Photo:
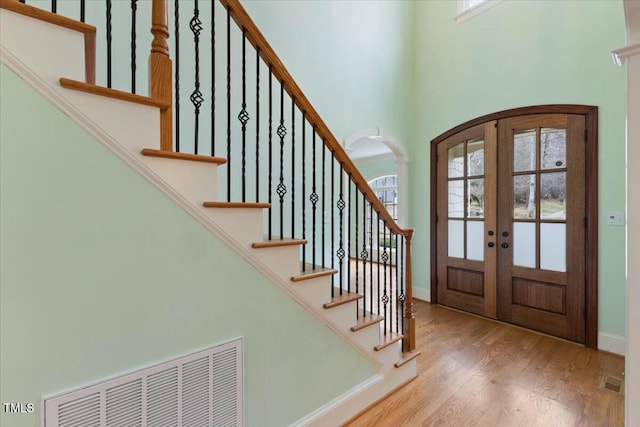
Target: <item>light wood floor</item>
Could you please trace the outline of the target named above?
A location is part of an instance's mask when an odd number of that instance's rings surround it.
[[[415,309],[417,324],[417,347],[423,353],[417,358],[418,377],[350,423],[349,426],[489,426],[493,427],[624,426],[624,395],[600,387],[608,375],[623,380],[624,358],[610,354],[585,348],[579,345],[423,302],[416,302]]]

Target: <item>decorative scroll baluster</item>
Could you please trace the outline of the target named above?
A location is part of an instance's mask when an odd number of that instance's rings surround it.
[[[373,225],[373,204],[369,203],[369,228],[370,232],[369,237],[369,250],[371,251],[370,258],[369,269],[370,267],[370,273],[369,277],[370,283],[370,309],[372,313],[374,313],[373,288],[373,237],[374,228]]]
[[[335,179],[335,154],[332,150],[331,163],[331,268],[334,269],[335,267],[334,263],[335,257],[334,247],[335,233],[335,213],[334,209]],[[335,285],[335,275],[332,275],[332,287],[331,296],[334,297]]]
[[[243,28],[242,37],[242,107],[238,117],[241,124],[242,145],[241,162],[241,184],[242,202],[246,202],[246,125],[249,119],[249,115],[246,109],[246,29]]]
[[[169,56],[169,50],[167,42],[167,38],[169,37],[167,15],[167,5],[166,0],[154,0],[152,3],[152,22],[151,31],[153,38],[151,45],[151,52],[149,60],[149,65],[150,97],[164,101],[167,101],[170,105],[173,103],[172,94],[172,62]],[[164,108],[160,113],[160,150],[173,151],[172,137],[173,119],[173,111],[172,107]]]
[[[384,251],[382,255],[383,265],[383,278],[384,282],[383,293],[381,300],[383,304],[383,315],[385,316],[384,327],[385,335],[390,328],[387,328],[387,322],[390,322],[390,316],[387,316],[387,307],[389,300],[387,285],[387,265],[389,258],[387,251],[387,245],[386,238],[387,240],[386,230],[386,226],[383,226],[383,243]]]
[[[179,32],[180,24],[179,1],[175,0],[174,3],[174,29],[175,67],[174,73],[175,99],[175,151],[180,153],[180,30]]]
[[[199,18],[199,7],[198,0],[194,0],[194,15],[190,21],[189,26],[194,36],[195,71],[194,74],[194,90],[191,95],[190,99],[194,107],[194,154],[198,154],[199,134],[199,122],[200,108],[204,100],[203,96],[200,90],[200,53],[199,49],[200,39],[200,34],[203,28],[201,20]]]
[[[280,203],[280,239],[284,239],[284,211],[283,213],[284,205],[284,198],[287,192],[284,182],[284,145],[286,133],[286,128],[284,124],[284,81],[281,81],[280,94],[280,123],[277,130],[277,133],[280,139],[280,168],[279,183],[276,189],[276,193],[278,194]]]
[[[106,0],[106,32],[107,54],[107,87],[110,88],[112,87],[112,0]],[[53,4],[52,7],[53,10]]]
[[[339,283],[340,295],[343,295],[343,288],[344,278],[343,274],[344,266],[343,261],[345,256],[344,243],[343,237],[344,237],[343,227],[344,219],[344,211],[346,204],[344,198],[344,171],[342,163],[340,164],[339,198],[336,205],[339,212],[339,245],[336,253],[339,263]]]
[[[136,41],[137,40],[136,31],[137,4],[138,0],[131,0],[131,91],[134,95],[136,92]]]
[[[367,207],[366,196],[363,192],[362,197],[362,204],[363,208],[362,219],[362,233],[363,239],[362,250],[360,254],[362,261],[363,274],[362,278],[363,302],[363,317],[365,317],[367,312],[366,308],[367,296],[366,275],[367,259],[369,255],[366,245],[366,209]]]
[[[317,127],[313,126],[312,145],[312,192],[310,196],[310,200],[312,204],[312,264],[315,269],[316,261],[316,214],[318,198],[316,183],[316,150],[317,152],[316,143],[316,128]],[[323,195],[323,206],[324,204],[324,193]]]

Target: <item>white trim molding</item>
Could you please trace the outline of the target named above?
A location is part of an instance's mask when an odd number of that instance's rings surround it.
[[[612,353],[624,356],[626,352],[626,341],[625,337],[607,333],[603,332],[598,332],[598,349]]]
[[[612,57],[615,64],[619,66],[623,66],[626,62],[629,57],[637,55],[640,55],[640,42],[632,43],[620,48],[616,49],[612,51]]]

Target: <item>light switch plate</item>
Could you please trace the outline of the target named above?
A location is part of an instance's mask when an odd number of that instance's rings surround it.
[[[607,213],[607,224],[611,226],[624,226],[625,224],[625,217],[624,212],[618,211],[612,211]]]

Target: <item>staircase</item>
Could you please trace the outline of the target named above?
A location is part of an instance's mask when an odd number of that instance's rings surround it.
[[[378,379],[348,399],[309,416],[303,425],[333,425],[344,422],[373,403],[414,378],[416,374],[415,332],[411,298],[411,267],[410,246],[412,230],[403,230],[398,227],[280,62],[239,3],[234,0],[221,0],[230,18],[234,19],[242,30],[243,38],[257,48],[257,54],[269,64],[269,97],[272,91],[271,80],[279,82],[281,109],[284,90],[291,96],[292,106],[303,112],[302,169],[285,172],[292,186],[302,186],[301,204],[310,199],[308,220],[296,218],[296,202],[292,195],[290,211],[279,188],[283,183],[283,137],[275,138],[275,163],[280,142],[280,176],[272,178],[270,153],[268,203],[259,199],[259,182],[267,181],[256,174],[255,202],[246,197],[245,126],[242,122],[242,171],[240,181],[232,182],[231,163],[236,164],[237,151],[222,155],[177,152],[173,130],[175,106],[171,90],[171,61],[168,56],[165,0],[153,2],[152,48],[150,68],[150,97],[95,85],[96,27],[12,0],[0,0],[1,60],[185,210],[211,232],[218,236],[306,309],[356,348],[381,371]],[[305,155],[306,122],[313,132],[313,185],[311,194],[305,194]],[[320,196],[331,206],[343,204],[329,222],[323,210],[315,219]],[[66,48],[54,52],[31,35],[44,34]],[[327,150],[316,166],[316,135]],[[340,182],[335,190],[325,190],[324,183],[335,180]],[[325,237],[325,227],[335,215],[337,223]],[[355,288],[348,257],[355,257]],[[339,170],[324,171],[327,157]],[[377,262],[373,259],[374,235],[377,242]],[[326,244],[339,254],[327,256]],[[289,236],[283,218],[290,219]],[[356,212],[352,224],[351,213],[353,204]],[[295,154],[291,154],[291,162],[295,168]],[[293,122],[289,129],[299,130]],[[377,273],[377,291],[373,282]]]

